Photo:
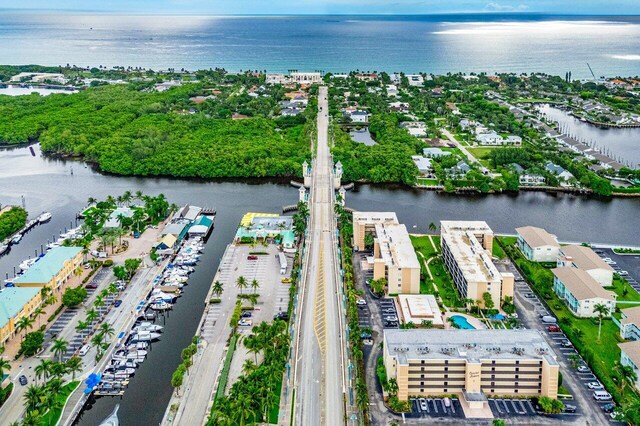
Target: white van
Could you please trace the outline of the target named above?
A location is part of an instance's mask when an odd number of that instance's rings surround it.
[[[593,396],[596,401],[609,401],[613,398],[612,397],[608,392],[601,390],[593,392]]]
[[[91,346],[88,344],[86,344],[81,347],[79,351],[79,355],[82,356],[86,355],[89,351]]]

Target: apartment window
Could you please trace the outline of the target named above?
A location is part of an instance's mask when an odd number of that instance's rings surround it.
[[[424,378],[424,374],[421,374],[421,378]]]
[[[514,393],[518,393],[518,389],[516,389],[515,388]]]
[[[491,382],[491,386],[495,386],[495,382]]]
[[[425,360],[421,360],[421,364],[425,364]]]
[[[495,375],[493,373],[491,376],[491,379],[495,379]]]
[[[493,388],[489,391],[492,393],[496,392],[495,391]]]
[[[422,387],[420,390],[421,393],[424,393],[424,389]]]
[[[494,360],[492,360],[492,364],[494,364],[495,366],[496,362],[495,360]]]
[[[519,377],[518,373],[517,375],[516,373],[515,378],[518,379]]]
[[[449,392],[448,391],[448,389],[446,388],[442,391],[445,393]]]
[[[491,370],[492,372],[495,371],[495,367],[492,367]]]
[[[519,367],[516,367],[515,370],[517,372],[519,372]]]
[[[448,386],[448,382],[446,380],[444,383],[444,386]]]
[[[448,367],[444,367],[444,371],[448,371]]]
[[[446,374],[445,373],[444,378],[448,378],[448,374]]]
[[[421,371],[423,372],[424,371],[424,367],[421,367]]]
[[[540,367],[539,370],[540,373],[542,373],[542,367]]]
[[[424,384],[423,380],[421,383],[422,387]]]
[[[447,361],[446,359],[444,363],[446,364],[444,365],[446,365],[450,364],[449,363],[448,359]]]
[[[519,360],[516,360],[515,364],[516,362],[516,365],[519,365]]]

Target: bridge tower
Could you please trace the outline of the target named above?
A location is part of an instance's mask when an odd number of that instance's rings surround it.
[[[303,183],[304,187],[309,188],[310,188],[312,179],[311,171],[311,167],[309,167],[309,165],[306,160],[305,160],[303,164],[302,163],[303,177]]]
[[[343,173],[343,168],[342,164],[339,160],[335,165],[334,172],[334,189],[337,190],[341,188],[341,180]]]
[[[307,202],[306,191],[304,186],[301,186],[299,189],[299,202]]]

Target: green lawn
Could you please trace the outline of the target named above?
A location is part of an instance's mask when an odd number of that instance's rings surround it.
[[[479,160],[486,159],[493,148],[479,147],[475,147],[477,148],[467,148],[468,153],[469,152],[475,157]]]
[[[440,185],[439,181],[437,179],[417,178],[417,182],[418,184],[431,186]]]
[[[413,246],[415,250],[423,254],[425,261],[432,257],[436,255],[437,253],[433,248],[428,236],[410,236],[411,241]],[[440,241],[440,236],[432,236],[433,242],[435,246],[439,249]],[[419,259],[421,257],[418,255]]]
[[[640,294],[631,287],[627,281],[615,276],[612,287],[606,287],[607,290],[614,291],[617,295],[617,301],[619,302],[623,301],[638,302],[640,305]],[[629,303],[623,303],[618,305],[622,309],[629,307],[637,306],[635,304]]]
[[[611,319],[603,319],[600,339],[598,339],[598,318],[581,318],[575,317],[553,291],[549,291],[545,299],[546,303],[558,319],[558,324],[607,389],[619,403],[623,400],[628,401],[637,399],[637,395],[627,388],[624,395],[621,394],[617,376],[613,373],[615,364],[620,361],[620,351],[617,345],[621,340],[618,328]],[[506,252],[519,267],[538,294],[543,294],[549,283],[551,273],[549,269],[525,259],[513,244],[507,248]],[[613,288],[616,293],[622,294],[624,284],[618,280]],[[640,297],[635,291],[631,290],[625,297],[629,300]],[[500,238],[503,243],[506,239]]]
[[[504,259],[506,256],[506,254],[502,248],[497,242],[498,241],[494,241],[492,249],[492,255],[500,259]]]
[[[62,411],[67,400],[71,394],[79,385],[81,381],[73,381],[63,386],[60,391],[56,396],[55,401],[55,407],[46,412],[43,416],[41,422],[41,426],[53,426],[57,425],[62,413]]]

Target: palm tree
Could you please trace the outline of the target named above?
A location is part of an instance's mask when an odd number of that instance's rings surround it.
[[[62,362],[62,355],[67,351],[68,347],[68,343],[66,340],[62,339],[55,339],[53,343],[52,350],[54,354],[58,356],[58,362]]]
[[[73,380],[74,382],[76,373],[78,373],[82,371],[82,367],[83,363],[81,358],[77,356],[73,356],[67,361],[65,365],[68,372],[72,374],[72,382]]]
[[[45,392],[43,387],[36,385],[32,385],[27,388],[23,396],[26,403],[27,408],[27,412],[36,410],[41,405],[43,397],[45,396]]]
[[[428,229],[433,232],[434,231],[436,231],[437,227],[435,223],[433,222],[432,222],[428,225]]]
[[[53,362],[51,366],[51,375],[56,378],[60,378],[66,374],[67,373],[67,369],[65,364],[60,362]]]
[[[218,298],[223,292],[223,285],[220,281],[216,280],[213,285],[212,287],[212,291]]]
[[[46,382],[51,372],[51,367],[53,363],[53,361],[45,359],[42,359],[39,364],[35,367],[34,371],[35,371],[36,380],[39,380],[42,376]]]
[[[253,279],[251,283],[251,288],[253,289],[254,295],[260,287],[260,286],[259,282],[255,279]]]
[[[637,375],[632,367],[628,365],[621,364],[620,362],[616,361],[613,370],[619,375],[620,385],[620,391],[624,393],[624,389],[627,384],[634,384],[637,379]]]
[[[26,333],[27,329],[32,328],[33,324],[36,321],[28,317],[22,317],[17,321],[16,326],[16,330],[19,332],[24,330],[25,332],[25,336],[24,334],[23,338],[26,337]]]
[[[45,312],[43,308],[41,307],[37,307],[32,313],[33,316],[38,319],[38,327],[40,327],[40,319],[39,317]]]
[[[94,302],[94,306],[97,308],[99,308],[105,305],[104,299],[102,295],[98,295],[97,297],[96,295]]]
[[[598,333],[598,337],[597,340],[600,341],[602,320],[605,316],[609,315],[609,308],[605,305],[601,303],[597,304],[593,307],[594,314],[595,313],[597,313],[599,321]]]
[[[105,322],[101,324],[99,328],[99,332],[105,336],[110,337],[112,337],[115,333],[115,331],[113,327],[108,323]]]
[[[126,205],[129,206],[131,202],[133,197],[131,191],[125,191],[121,198],[122,198],[122,202]]]
[[[99,316],[98,312],[94,309],[93,308],[88,311],[87,310],[87,314],[86,319],[89,324],[92,324]]]
[[[248,375],[252,372],[257,368],[257,365],[252,360],[248,359],[243,363],[242,370],[243,374]]]
[[[365,382],[361,379],[359,379],[356,384],[356,404],[360,410],[364,412],[367,408],[369,403],[368,394],[367,388]]]
[[[75,328],[76,331],[82,335],[84,335],[84,331],[88,328],[89,324],[89,322],[87,321],[78,321],[78,323]]]
[[[0,378],[2,378],[4,376],[5,370],[6,372],[10,371],[11,367],[11,365],[8,361],[3,358],[0,358]]]
[[[237,280],[236,281],[236,285],[240,290],[242,295],[243,292],[243,289],[247,287],[248,284],[246,279],[242,276],[239,276]]]

